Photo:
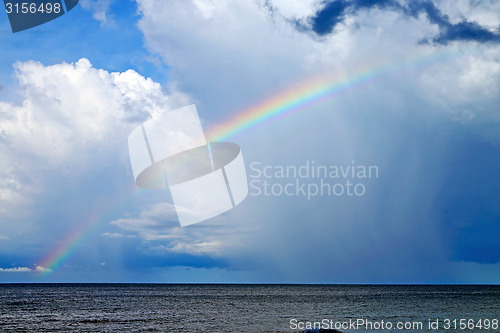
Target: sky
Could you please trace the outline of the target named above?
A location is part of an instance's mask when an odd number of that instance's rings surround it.
[[[500,62],[500,5],[499,1],[362,0],[81,0],[73,10],[50,22],[22,32],[12,33],[6,12],[0,11],[0,272],[0,282],[176,282],[217,283],[475,283],[496,284],[500,282]],[[223,140],[239,144],[245,162],[250,192],[246,199],[231,211],[181,229],[169,191],[142,189],[135,184],[128,152],[128,135],[141,124],[168,111],[195,103],[206,134],[224,123],[231,131]],[[337,168],[376,166],[377,174],[370,177],[325,178],[326,183],[359,184],[362,195],[315,195],[264,193],[264,180],[276,188],[321,185],[321,178],[277,175],[280,167],[292,169],[307,165]],[[236,128],[234,118],[258,109],[267,114],[250,125]]]

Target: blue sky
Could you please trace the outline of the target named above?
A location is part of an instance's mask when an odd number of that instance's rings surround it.
[[[500,130],[499,109],[500,101],[500,33],[499,4],[494,1],[418,1],[410,3],[394,0],[366,1],[274,0],[264,1],[172,0],[102,1],[81,0],[79,5],[62,17],[40,26],[13,35],[4,11],[0,16],[0,145],[0,282],[252,282],[321,283],[498,283],[500,274]],[[127,149],[127,135],[144,121],[167,110],[195,103],[205,129],[223,122],[250,106],[315,77],[342,78],[408,63],[409,59],[428,59],[427,66],[410,65],[363,86],[353,86],[344,93],[230,138],[241,147],[247,168],[254,162],[271,166],[300,166],[310,160],[319,165],[377,165],[380,177],[366,181],[366,194],[359,197],[248,196],[242,204],[227,213],[190,227],[180,228],[168,191],[146,191],[135,187]],[[46,258],[75,234],[78,241],[52,267]],[[296,179],[271,179],[275,184],[285,184]]]

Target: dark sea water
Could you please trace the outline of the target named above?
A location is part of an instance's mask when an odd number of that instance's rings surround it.
[[[494,321],[499,319],[500,307],[500,286],[357,286],[335,285],[190,285],[144,284],[0,284],[0,331],[7,332],[210,332],[300,332],[299,326],[324,320],[346,324],[350,321],[363,320],[372,322],[409,323],[421,322],[424,328],[404,330],[360,327],[340,330],[347,332],[500,332],[500,328],[495,328]],[[428,329],[429,318],[433,321],[439,320],[439,330]],[[463,331],[459,329],[460,319],[466,319],[469,327]],[[444,326],[446,319],[450,320],[448,330]],[[457,329],[452,326],[455,318]],[[489,324],[489,330],[485,329],[484,324]]]

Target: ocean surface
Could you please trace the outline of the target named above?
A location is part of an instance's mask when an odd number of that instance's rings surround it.
[[[344,324],[343,332],[500,332],[498,325],[500,310],[500,286],[403,286],[319,285],[183,285],[161,284],[0,284],[0,332],[218,332],[304,332],[310,327],[314,333],[320,328],[335,329],[334,325]],[[371,322],[372,326],[345,327],[355,321]],[[393,326],[399,323],[406,324],[408,329],[399,330]],[[429,321],[438,324],[438,328],[429,329]],[[422,322],[422,330],[418,326],[408,327]],[[466,329],[460,329],[460,325],[469,325]],[[318,326],[327,322],[330,326]],[[393,325],[392,329],[387,328],[388,323]],[[490,329],[485,329],[487,323]]]

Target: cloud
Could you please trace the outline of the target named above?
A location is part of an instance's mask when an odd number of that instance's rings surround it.
[[[251,1],[203,1],[138,1],[139,10],[142,15],[139,24],[149,48],[160,54],[163,59],[171,68],[170,82],[176,82],[179,89],[192,95],[197,94],[196,102],[201,117],[209,119],[241,104],[241,91],[246,91],[248,104],[271,82],[277,83],[288,78],[293,79],[296,75],[295,71],[301,72],[302,67],[284,71],[285,64],[300,62],[303,56],[311,47],[308,36],[303,36],[295,33],[295,29],[283,18],[277,17],[275,22],[264,3],[258,3]],[[215,99],[203,97],[210,95],[217,96],[222,93],[226,96],[224,103],[211,104]],[[291,41],[299,49],[283,58],[283,50],[289,49]],[[228,68],[232,71],[232,75],[226,75]],[[174,30],[178,30],[178,34],[170,34]],[[284,62],[281,67],[275,64],[280,62]],[[205,52],[204,57],[196,52]],[[211,78],[211,84],[207,85]]]
[[[112,238],[134,238],[137,236],[133,235],[126,235],[119,233],[112,233],[106,232],[102,234],[102,236]]]
[[[41,266],[39,266],[39,265],[35,267],[34,271],[39,272],[51,272],[52,270],[52,269]]]
[[[12,268],[0,268],[0,272],[32,272],[33,270],[27,267],[16,267]]]
[[[124,230],[135,234],[144,241],[149,242],[149,250],[153,252],[174,253],[196,255],[202,255],[217,256],[223,253],[227,254],[236,249],[242,247],[240,242],[248,228],[240,223],[235,223],[229,214],[219,218],[218,221],[213,221],[208,226],[202,225],[195,225],[185,228],[181,228],[177,219],[174,205],[172,204],[163,202],[150,205],[141,212],[138,217],[129,217],[111,221],[110,224]],[[108,237],[114,237],[122,234],[113,233],[104,235]],[[233,225],[228,227],[227,222],[231,221]]]
[[[408,8],[405,9],[405,12],[410,15],[416,17],[421,13],[425,13],[431,23],[438,25],[440,30],[438,36],[432,38],[432,41],[442,44],[446,44],[453,41],[465,41],[488,42],[492,42],[496,43],[500,42],[500,27],[497,27],[496,31],[492,31],[487,28],[480,25],[478,23],[465,20],[455,23],[450,23],[448,16],[443,14],[440,9],[438,9],[434,3],[430,1],[420,1],[418,2],[411,2]]]
[[[169,239],[182,237],[181,227],[177,226],[175,208],[173,204],[166,202],[154,204],[143,210],[138,217],[129,217],[111,221],[110,224],[118,227],[123,230],[136,233],[142,238],[149,241],[165,239]]]
[[[111,72],[93,67],[89,60],[83,58],[74,63],[63,63],[47,66],[33,61],[19,62],[14,65],[16,82],[8,88],[15,93],[0,102],[0,216],[0,233],[15,241],[3,250],[15,253],[34,246],[39,249],[27,254],[29,260],[38,260],[40,255],[39,243],[50,252],[47,244],[53,244],[87,220],[89,215],[108,198],[115,201],[130,195],[133,178],[131,174],[127,143],[128,134],[141,123],[164,112],[177,103],[184,103],[189,97],[168,86],[164,87],[132,70],[121,72]],[[172,95],[167,103],[167,93]]]
[[[205,242],[190,244],[192,243],[178,243],[173,246],[171,250],[174,252],[193,254],[206,253],[219,253],[222,245],[220,242],[213,241],[215,242]]]
[[[92,12],[94,18],[101,23],[101,25],[109,24],[113,23],[112,15],[110,13],[110,7],[114,0],[80,0],[80,5],[86,10]]]
[[[465,0],[453,1],[455,0],[444,0],[436,3],[449,18],[451,23],[457,23],[463,21],[465,17],[469,22],[476,22],[482,26],[487,27],[490,31],[494,31],[500,24],[500,18],[497,14],[500,9],[500,3],[494,0],[475,1]]]
[[[9,102],[0,101],[0,125],[2,129],[0,133],[0,148],[3,158],[0,164],[0,200],[3,214],[14,214],[22,204],[29,205],[33,198],[49,188],[52,184],[45,184],[49,174],[63,176],[72,170],[72,179],[77,179],[79,174],[89,171],[89,167],[97,169],[109,164],[109,159],[103,158],[118,147],[124,153],[123,140],[137,124],[165,110],[168,106],[166,102],[167,97],[159,84],[138,74],[132,70],[121,73],[113,73],[94,68],[88,60],[84,58],[73,64],[64,63],[51,66],[45,66],[36,62],[15,63],[15,67],[21,99]]]
[[[336,26],[345,22],[347,17],[351,17],[356,16],[357,12],[361,10],[370,10],[375,8],[379,10],[388,10],[393,11],[416,18],[421,14],[425,14],[430,23],[437,25],[439,29],[437,36],[430,38],[431,41],[440,44],[446,44],[453,41],[464,41],[489,42],[500,43],[500,25],[492,30],[473,21],[469,21],[465,19],[455,23],[450,22],[449,17],[445,14],[431,1],[411,1],[406,5],[402,5],[398,2],[393,0],[379,0],[367,1],[347,0],[322,1],[322,7],[316,13],[309,18],[310,29],[320,36],[332,33]],[[299,22],[299,27],[304,30],[308,28]]]
[[[207,255],[216,256],[220,255],[225,252],[222,250],[223,246],[222,242],[214,241],[212,242],[199,242],[195,243],[185,242],[177,242],[171,246],[160,245],[151,247],[151,250],[156,251],[160,251],[170,253],[176,253],[194,255]]]
[[[51,269],[40,266],[37,266],[33,269],[26,267],[22,267],[4,268],[0,268],[0,272],[16,273],[33,272],[49,272],[52,270]]]
[[[276,0],[264,2],[269,7],[271,11],[279,11],[279,13],[288,19],[297,19],[304,18],[310,16],[321,7],[321,0],[308,0],[298,1]]]
[[[108,144],[113,142],[112,137],[104,140],[119,124],[118,131],[129,123],[146,119],[156,112],[161,112],[161,106],[166,105],[166,97],[161,90],[161,86],[150,79],[144,78],[132,70],[121,73],[112,73],[93,68],[90,62],[84,58],[73,64],[65,63],[46,67],[36,62],[15,63],[16,76],[20,83],[23,100],[19,103],[0,103],[0,110],[5,116],[2,121],[2,139],[5,144],[20,146],[27,154],[48,157],[56,164],[72,155],[80,155],[86,144]]]

